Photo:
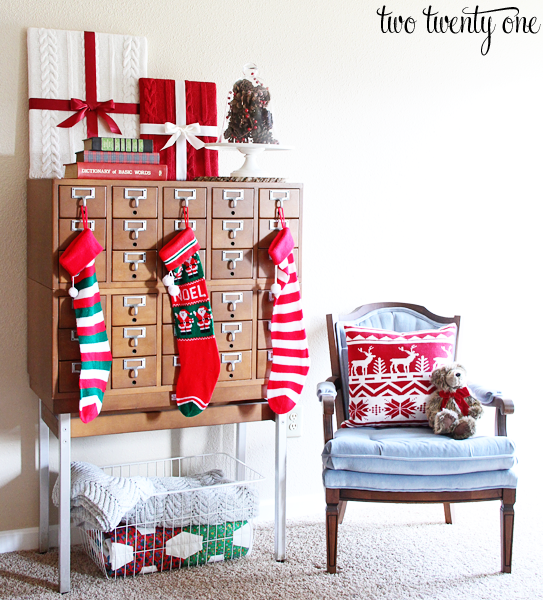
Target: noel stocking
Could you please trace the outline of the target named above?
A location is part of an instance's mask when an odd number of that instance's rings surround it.
[[[60,263],[72,277],[72,286],[68,292],[72,298],[76,316],[77,332],[81,352],[80,393],[79,411],[81,420],[86,423],[97,417],[101,410],[105,391],[111,370],[112,358],[103,315],[95,267],[95,258],[103,249],[100,245],[87,225],[86,209],[84,206],[83,211],[84,229],[68,247],[61,256]]]
[[[269,254],[276,267],[276,280],[271,290],[275,297],[271,323],[271,335],[273,354],[273,360],[267,390],[267,399],[271,409],[278,414],[289,412],[298,402],[309,368],[310,362],[306,335],[303,322],[300,291],[293,254],[294,243],[290,229],[286,226],[281,209],[280,211],[283,227],[270,245]]]
[[[174,315],[174,331],[179,355],[180,371],[176,389],[176,399],[179,410],[188,418],[200,413],[207,407],[219,376],[220,364],[217,343],[214,333],[213,318],[202,266],[197,251],[200,247],[192,229],[188,226],[158,252],[169,272],[163,279],[164,284],[168,290]]]

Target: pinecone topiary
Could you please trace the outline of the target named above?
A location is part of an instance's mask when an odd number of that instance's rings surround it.
[[[228,126],[224,133],[224,138],[233,143],[252,143],[275,144],[280,143],[272,136],[273,119],[268,107],[270,100],[270,94],[268,89],[259,84],[254,85],[247,79],[241,79],[234,84],[227,114]]]

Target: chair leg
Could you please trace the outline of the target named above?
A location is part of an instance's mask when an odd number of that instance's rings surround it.
[[[338,523],[341,524],[343,523],[345,513],[347,505],[347,501],[340,501],[339,504],[338,511],[339,509],[338,518]]]
[[[445,519],[446,524],[453,524],[454,520],[454,505],[450,503],[444,503],[444,507]]]
[[[501,571],[505,573],[511,573],[512,565],[513,528],[514,526],[514,505],[516,497],[516,490],[512,489],[504,489],[502,498],[501,515]]]
[[[339,490],[327,489],[326,494],[327,505],[326,508],[326,531],[327,553],[327,569],[328,573],[336,573],[337,567],[337,541],[339,514]]]

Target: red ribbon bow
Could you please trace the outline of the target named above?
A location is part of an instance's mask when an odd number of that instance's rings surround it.
[[[471,395],[467,387],[462,387],[453,392],[449,391],[439,391],[439,395],[442,399],[441,407],[442,411],[446,406],[448,402],[451,397],[455,401],[459,409],[464,416],[468,416],[470,408],[465,399],[467,397]]]
[[[57,125],[58,127],[69,128],[84,119],[89,113],[93,113],[102,117],[107,123],[111,132],[121,134],[121,130],[113,119],[113,118],[108,115],[106,111],[110,112],[115,109],[115,104],[113,100],[109,100],[104,102],[98,102],[86,101],[75,98],[70,99],[70,109],[77,112],[76,113]]]

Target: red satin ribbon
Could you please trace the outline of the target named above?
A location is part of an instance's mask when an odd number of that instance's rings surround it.
[[[112,100],[97,102],[96,40],[94,32],[84,32],[85,48],[85,68],[86,100],[74,99],[69,100],[29,98],[29,108],[43,110],[77,111],[78,112],[56,126],[68,128],[73,126],[84,118],[87,118],[87,137],[98,137],[98,114],[105,120],[111,132],[123,135],[113,118],[106,113],[139,114],[139,104],[133,103],[116,103]]]
[[[450,399],[453,398],[455,401],[459,409],[464,416],[468,416],[470,408],[465,399],[467,397],[470,395],[468,388],[465,387],[457,389],[455,392],[439,390],[439,395],[442,399],[441,408],[443,410]]]

